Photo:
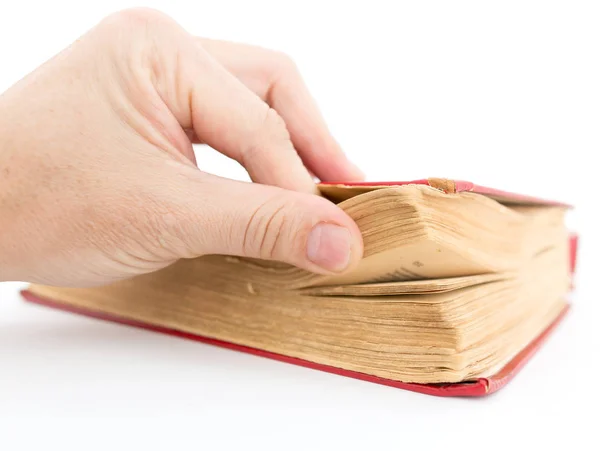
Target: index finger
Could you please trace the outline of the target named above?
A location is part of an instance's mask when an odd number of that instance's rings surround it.
[[[253,46],[222,41],[198,38],[200,45],[213,56],[216,60],[279,113],[285,122],[293,144],[306,167],[322,181],[359,181],[364,179],[364,175],[346,156],[330,132],[316,103],[303,80],[299,71],[291,59],[283,54]]]

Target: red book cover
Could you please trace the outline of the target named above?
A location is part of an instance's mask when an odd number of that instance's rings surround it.
[[[511,381],[535,354],[560,323],[571,308],[568,304],[550,326],[530,343],[494,376],[459,383],[441,384],[427,384],[405,383],[329,366],[257,349],[140,322],[110,314],[73,307],[50,299],[42,298],[24,289],[21,294],[26,301],[82,315],[180,337],[280,361],[383,385],[436,396],[478,397],[494,393]],[[449,193],[468,191],[485,195],[504,202],[569,206],[563,203],[489,188],[468,182],[443,179],[421,179],[412,181],[398,182],[332,183],[322,184],[322,186],[342,185],[346,187],[364,188],[368,190],[377,188],[410,184],[426,184]],[[578,237],[574,233],[570,239],[570,273],[575,274],[578,245]]]

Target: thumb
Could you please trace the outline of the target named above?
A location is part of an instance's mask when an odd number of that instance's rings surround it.
[[[363,245],[361,233],[356,224],[344,211],[329,201],[318,196],[283,189],[276,187],[230,180],[204,173],[195,168],[173,162],[178,168],[179,176],[169,178],[170,189],[156,186],[164,204],[163,211],[178,212],[168,221],[162,221],[167,236],[182,244],[184,252],[177,251],[177,258],[187,258],[209,254],[222,254],[282,261],[315,273],[332,274],[344,272],[354,268],[362,257]]]

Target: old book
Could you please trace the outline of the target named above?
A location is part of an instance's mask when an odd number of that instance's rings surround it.
[[[511,380],[567,312],[575,262],[577,238],[567,229],[565,219],[570,205],[487,188],[460,181],[429,179],[412,181],[363,184],[320,184],[321,193],[351,215],[364,235],[365,255],[356,271],[340,276],[321,276],[284,264],[254,259],[214,255],[180,261],[160,271],[103,287],[80,289],[32,285],[24,293],[25,299],[57,308],[185,337],[373,382],[436,395],[476,396],[493,392]]]

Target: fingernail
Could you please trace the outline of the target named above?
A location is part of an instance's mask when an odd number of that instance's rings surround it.
[[[350,262],[351,252],[351,235],[348,229],[336,225],[324,223],[320,223],[313,228],[309,235],[307,245],[307,256],[310,261],[322,268],[329,271],[338,272],[342,271],[347,268]]]

